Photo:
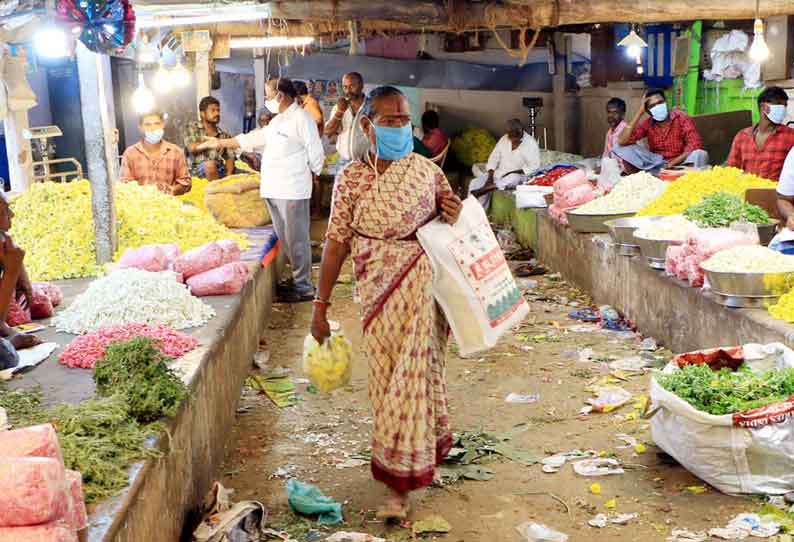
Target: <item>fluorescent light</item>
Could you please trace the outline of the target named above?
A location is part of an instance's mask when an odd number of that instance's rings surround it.
[[[274,36],[270,37],[236,38],[230,38],[230,48],[235,49],[277,48],[278,47],[296,47],[309,45],[314,42],[314,37],[295,37]]]
[[[764,37],[764,25],[762,19],[755,19],[754,26],[754,38],[748,53],[749,58],[756,63],[761,63],[768,59],[770,52]]]
[[[68,35],[60,28],[53,26],[48,26],[34,33],[33,39],[36,51],[39,56],[53,59],[66,57],[70,55],[70,44]]]
[[[141,29],[183,26],[189,26],[230,22],[251,22],[270,18],[271,12],[269,8],[264,9],[259,6],[246,9],[235,9],[221,8],[208,10],[203,14],[188,16],[158,15],[144,16],[140,17],[137,22],[137,28]]]

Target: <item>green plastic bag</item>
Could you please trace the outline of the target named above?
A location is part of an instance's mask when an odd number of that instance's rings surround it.
[[[325,496],[316,486],[293,479],[287,481],[286,487],[289,505],[296,512],[303,515],[318,515],[318,525],[335,525],[343,522],[342,513],[342,505],[334,500],[332,497]]]

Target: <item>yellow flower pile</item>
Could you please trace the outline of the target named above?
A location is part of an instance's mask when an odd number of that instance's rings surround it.
[[[794,290],[792,290],[782,296],[781,296],[777,304],[772,305],[768,308],[768,312],[776,319],[783,320],[789,323],[794,323]]]
[[[205,191],[210,181],[204,178],[196,177],[192,177],[192,187],[190,191],[177,197],[182,202],[196,207],[206,212],[207,210],[204,198],[205,198]]]
[[[317,389],[322,392],[328,392],[346,385],[350,382],[351,375],[352,345],[342,334],[336,334],[329,338],[320,346],[312,335],[307,336],[304,343],[303,364],[303,371]]]
[[[93,226],[90,186],[87,180],[68,183],[35,183],[25,192],[14,198],[11,204],[15,216],[11,233],[16,243],[26,251],[25,264],[32,280],[51,280],[94,276],[100,271],[95,261],[95,236]],[[235,239],[241,247],[247,246],[247,236],[234,233],[216,221],[204,211],[184,204],[176,198],[162,193],[152,186],[141,186],[136,183],[121,183],[116,185],[115,195],[118,243],[117,259],[127,249],[149,244],[176,243],[184,251],[214,240]]]
[[[679,214],[691,206],[700,203],[704,197],[717,192],[726,192],[743,197],[746,190],[752,188],[776,188],[776,183],[745,172],[737,168],[717,166],[709,170],[689,172],[670,184],[661,196],[653,201],[639,212],[637,216],[655,216]]]

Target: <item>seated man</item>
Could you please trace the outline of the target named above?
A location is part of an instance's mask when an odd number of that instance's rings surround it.
[[[611,98],[606,105],[607,122],[609,126],[605,139],[605,145],[602,159],[610,158],[616,160],[623,171],[624,166],[623,162],[613,151],[618,144],[618,139],[627,126],[625,121],[626,107],[625,101],[619,98]]]
[[[219,127],[220,117],[220,102],[212,96],[202,98],[199,104],[200,121],[189,123],[184,142],[188,160],[188,164],[191,175],[212,180],[219,179],[234,172],[235,154],[228,149],[216,150],[212,149],[198,150],[199,145],[208,137],[220,139],[230,138],[232,136]]]
[[[512,188],[526,180],[528,175],[540,167],[540,149],[534,138],[525,132],[521,123],[518,119],[511,119],[507,124],[506,133],[499,141],[491,153],[486,167],[487,173],[472,180],[469,189],[469,193],[477,197],[487,212],[490,204],[491,192],[498,189]]]
[[[436,157],[444,150],[449,142],[449,138],[439,129],[439,117],[436,111],[428,110],[422,115],[421,122],[424,135],[421,141],[431,154],[431,157]]]
[[[141,115],[139,122],[139,128],[143,136],[142,140],[127,148],[122,157],[120,177],[121,182],[136,182],[142,185],[154,185],[162,192],[173,195],[180,195],[190,191],[192,183],[187,167],[183,151],[175,145],[163,140],[164,126],[164,115],[157,110]]]
[[[728,166],[736,167],[769,180],[778,181],[789,151],[794,147],[794,130],[784,124],[787,114],[788,95],[782,88],[774,86],[765,89],[757,98],[760,115],[759,124],[742,130],[735,136],[727,162]]]
[[[626,164],[626,171],[630,173],[639,170],[655,172],[663,168],[668,168],[684,164],[691,164],[696,167],[705,167],[708,163],[708,155],[703,148],[702,140],[690,117],[679,110],[669,111],[663,90],[650,88],[644,95],[644,107],[639,109],[631,122],[618,138],[619,145],[613,149],[613,153],[622,159]],[[646,137],[648,148],[636,144]],[[642,119],[648,113],[649,118]]]
[[[3,274],[0,278],[0,337],[7,338],[17,350],[31,347],[42,343],[39,338],[31,334],[21,334],[6,324],[9,308],[12,301],[16,300],[24,308],[29,307],[32,303],[33,296],[31,283],[23,263],[24,251],[16,246],[8,232],[11,227],[11,222],[14,214],[9,205],[4,193],[0,191],[0,270]]]

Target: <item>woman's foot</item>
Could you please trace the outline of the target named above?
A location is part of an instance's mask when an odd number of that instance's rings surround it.
[[[406,520],[410,511],[410,503],[408,494],[401,494],[393,492],[378,509],[376,513],[376,518],[383,521],[395,521],[400,522]]]

